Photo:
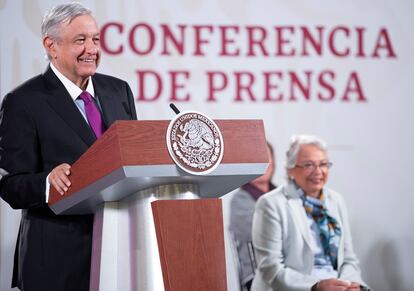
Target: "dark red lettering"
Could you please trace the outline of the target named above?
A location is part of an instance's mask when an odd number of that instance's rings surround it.
[[[356,94],[357,100],[359,102],[366,102],[367,100],[363,93],[359,78],[357,73],[353,71],[350,75],[341,101],[348,102],[350,101],[350,96],[348,95],[355,94]]]
[[[208,82],[208,94],[207,101],[210,102],[215,102],[217,101],[216,97],[216,93],[222,91],[227,87],[228,81],[227,75],[223,72],[219,71],[207,71],[206,74],[207,74]],[[218,80],[222,81],[218,85]]]
[[[396,55],[392,46],[392,44],[390,38],[386,29],[382,28],[379,33],[374,50],[372,57],[377,58],[379,58],[379,50],[385,49],[388,53],[387,57],[390,58],[396,58]]]
[[[364,57],[366,56],[364,50],[364,36],[365,28],[361,27],[356,27],[357,37],[357,51],[356,56],[359,57]]]
[[[310,71],[304,71],[306,78],[305,84],[299,80],[298,76],[295,72],[289,71],[291,72],[288,72],[290,79],[290,95],[289,100],[292,101],[297,101],[297,97],[295,93],[295,88],[298,88],[302,94],[304,98],[308,101],[310,100],[311,84],[311,78],[312,72]]]
[[[180,55],[184,55],[184,51],[185,35],[184,33],[186,28],[186,25],[177,25],[177,26],[179,30],[179,37],[175,36],[168,25],[166,24],[161,24],[161,28],[163,37],[163,48],[161,52],[161,55],[166,55],[170,56],[171,54],[170,50],[168,48],[168,43],[171,43],[179,54]]]
[[[255,78],[254,74],[253,73],[244,71],[245,72],[236,72],[234,73],[235,77],[236,87],[235,97],[234,101],[239,102],[243,101],[242,98],[242,93],[245,92],[252,102],[257,100],[252,92],[252,85],[254,84]]]
[[[213,26],[211,25],[194,25],[193,28],[194,28],[195,36],[194,38],[195,42],[194,47],[194,51],[193,55],[196,56],[205,56],[204,50],[203,52],[201,47],[210,42],[209,39],[203,38],[202,35],[202,31],[206,30],[211,34],[213,31]]]
[[[347,39],[349,36],[350,32],[349,28],[341,26],[339,26],[334,28],[331,32],[329,36],[329,46],[330,50],[335,56],[340,57],[345,57],[349,56],[350,51],[349,47],[347,47],[342,51],[341,51],[337,48],[337,44],[341,43],[341,44],[346,42],[342,41],[337,41],[336,38],[338,35],[338,33],[342,32],[345,36]]]
[[[178,77],[183,77],[186,81],[189,79],[190,73],[187,71],[169,71],[169,73],[171,80],[171,89],[170,100],[173,101],[179,101],[186,102],[190,101],[190,96],[188,92],[183,96],[185,97],[179,98],[177,95],[177,91],[180,89],[184,89],[185,87],[184,83],[180,82],[179,83]]]
[[[136,98],[138,102],[139,101],[151,102],[157,100],[160,96],[162,92],[162,82],[161,78],[158,73],[154,71],[146,70],[143,71],[136,71],[138,78],[138,94]],[[148,88],[148,87],[152,87],[156,88],[155,91],[152,96],[147,95],[146,88]],[[150,81],[151,81],[150,77],[152,77],[153,84],[149,84],[155,86],[149,86],[147,87],[146,84]]]
[[[293,56],[295,55],[295,51],[294,47],[290,47],[287,45],[291,44],[291,41],[290,36],[292,36],[295,30],[296,29],[292,26],[283,26],[279,27],[275,27],[276,33],[276,44],[277,46],[275,55],[278,56]]]
[[[333,82],[335,78],[335,73],[332,71],[322,71],[319,75],[318,80],[320,87],[326,91],[328,95],[323,95],[322,92],[318,92],[317,96],[319,100],[327,102],[328,101],[332,101],[335,96],[335,89],[331,82]]]
[[[221,56],[239,56],[240,50],[241,49],[237,48],[233,49],[233,51],[229,51],[229,46],[235,43],[235,39],[230,37],[228,33],[232,31],[237,35],[239,31],[239,27],[237,26],[219,26],[219,29],[221,33],[221,50],[219,54]]]
[[[318,56],[322,56],[322,47],[323,35],[324,27],[320,26],[316,27],[317,32],[317,36],[315,37],[310,31],[308,27],[302,26],[300,28],[303,34],[302,45],[303,50],[302,52],[302,56],[309,56],[310,54],[308,51],[308,44],[311,45],[311,46]]]
[[[264,43],[267,37],[267,32],[265,28],[260,26],[247,26],[246,29],[247,29],[248,45],[247,56],[251,57],[252,56],[256,56],[254,49],[256,47],[259,49],[264,56],[268,56],[269,54],[267,51]]]
[[[263,72],[264,80],[265,92],[264,101],[267,102],[272,102],[270,101],[278,102],[283,100],[283,95],[280,91],[279,93],[274,95],[274,96],[271,94],[274,89],[275,92],[278,88],[279,90],[278,82],[276,82],[277,81],[281,81],[282,79],[282,73],[278,71],[273,71],[275,72]],[[276,79],[275,84],[272,82],[272,79]]]
[[[155,33],[150,25],[149,25],[145,23],[139,23],[135,25],[134,25],[130,31],[129,36],[129,43],[131,48],[133,52],[139,55],[145,55],[149,54],[153,50],[155,43]],[[138,30],[140,29],[147,34],[148,42],[147,48],[143,48],[139,49],[136,44],[140,43],[140,42],[136,40],[136,31]]]
[[[120,44],[117,48],[113,49],[109,48],[108,42],[107,41],[107,37],[108,31],[110,28],[114,28],[118,34],[122,34],[124,26],[120,23],[114,22],[109,22],[102,26],[100,33],[100,43],[102,50],[106,53],[110,55],[117,55],[122,53],[123,51],[123,45]],[[113,39],[115,38],[110,38]]]

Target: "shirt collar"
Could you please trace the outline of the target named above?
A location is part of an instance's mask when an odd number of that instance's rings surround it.
[[[65,76],[51,63],[50,62],[50,66],[52,70],[58,78],[62,83],[70,95],[73,100],[76,100],[83,91],[75,84]],[[91,76],[89,78],[86,90],[89,93],[95,98],[94,89]]]
[[[243,184],[242,189],[246,191],[252,196],[254,200],[257,200],[260,196],[264,194],[264,192],[251,183],[248,183],[244,185]],[[269,183],[269,191],[275,189],[275,185],[273,185],[270,181]]]

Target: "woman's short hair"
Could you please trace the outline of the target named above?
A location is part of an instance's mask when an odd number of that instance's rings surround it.
[[[41,28],[42,38],[48,36],[52,38],[58,38],[61,24],[66,22],[69,23],[75,18],[82,15],[91,15],[92,11],[81,4],[76,2],[72,2],[55,6],[45,13],[42,22]]]
[[[315,136],[301,134],[303,135],[295,135],[291,137],[289,147],[287,152],[286,153],[286,169],[292,169],[296,166],[297,158],[300,148],[303,145],[313,145],[315,146],[324,152],[327,153],[327,147],[325,141]]]

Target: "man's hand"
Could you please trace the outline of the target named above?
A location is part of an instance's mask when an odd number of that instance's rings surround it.
[[[70,174],[71,165],[64,163],[57,166],[50,172],[48,180],[49,184],[53,186],[61,195],[65,195],[63,194],[68,191],[68,190],[71,185],[71,183],[68,177]]]

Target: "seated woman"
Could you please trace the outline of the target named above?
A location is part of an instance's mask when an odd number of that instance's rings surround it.
[[[292,137],[290,146],[287,152],[287,160],[286,165],[288,177],[288,183],[260,197],[256,205],[253,223],[252,237],[257,261],[257,270],[252,287],[252,291],[265,291],[269,290],[284,291],[370,290],[361,278],[359,263],[353,249],[350,228],[345,203],[341,195],[325,186],[332,163],[329,161],[325,142],[313,136],[302,135]]]

